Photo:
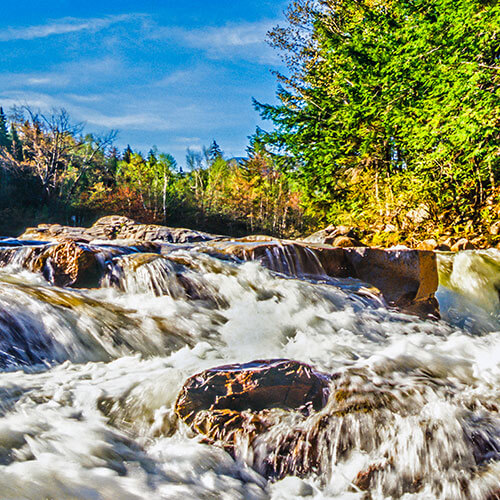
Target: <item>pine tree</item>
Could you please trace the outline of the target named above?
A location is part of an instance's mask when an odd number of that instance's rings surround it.
[[[133,152],[133,151],[130,146],[131,145],[127,145],[127,147],[124,151],[123,156],[123,161],[127,163],[130,163]]]
[[[157,162],[157,155],[158,151],[157,151],[156,147],[152,148],[151,148],[148,154],[148,161],[151,165],[155,165]]]
[[[10,148],[10,142],[7,130],[7,121],[2,107],[0,107],[0,147]]]
[[[222,157],[223,153],[220,147],[214,139],[213,142],[209,149],[208,153],[210,161],[214,162],[217,158]]]
[[[20,139],[16,129],[12,123],[11,125],[9,135],[10,147],[11,153],[14,158],[19,162],[23,160],[23,154],[22,143]]]

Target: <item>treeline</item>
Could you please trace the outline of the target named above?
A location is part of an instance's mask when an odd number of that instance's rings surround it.
[[[185,172],[178,168],[174,159],[153,149],[145,156],[128,148],[121,154],[113,145],[114,136],[83,135],[81,126],[72,125],[65,111],[45,116],[27,108],[15,109],[9,119],[0,113],[0,232],[17,230],[34,221],[85,221],[106,213],[120,213],[141,220],[235,234],[258,231],[286,237],[332,223],[358,227],[368,243],[410,243],[442,235],[478,237],[482,245],[500,242],[500,4],[495,0],[294,0],[286,12],[287,24],[270,31],[269,42],[280,52],[289,71],[277,75],[279,105],[254,104],[258,111],[275,126],[272,130],[258,130],[251,139],[246,160],[226,159],[215,142],[201,152],[188,151]]]
[[[248,158],[237,160],[224,158],[223,152],[215,141],[201,152],[187,150],[186,170],[179,168],[171,155],[158,152],[154,147],[146,156],[128,146],[121,154],[113,144],[115,132],[104,136],[83,133],[82,124],[73,124],[64,109],[44,115],[25,106],[13,109],[8,118],[0,107],[0,234],[17,234],[29,225],[40,223],[89,224],[102,215],[122,214],[143,222],[192,227],[227,234],[240,235],[252,232],[261,232],[282,236],[297,233],[303,229],[304,221],[299,194],[294,190],[293,183],[277,167],[271,154],[258,145],[248,148]]]

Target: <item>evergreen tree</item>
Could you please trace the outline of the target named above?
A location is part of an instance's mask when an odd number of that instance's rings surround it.
[[[279,75],[278,105],[256,105],[263,117],[273,121],[276,129],[268,133],[260,131],[258,136],[275,150],[283,153],[283,159],[294,157],[300,170],[300,178],[309,198],[320,211],[336,210],[339,206],[363,211],[367,207],[360,199],[356,179],[362,174],[372,175],[373,179],[389,179],[397,175],[413,175],[422,191],[414,197],[437,204],[437,210],[458,218],[478,216],[488,187],[500,181],[500,141],[499,58],[500,4],[487,0],[327,0],[294,0],[288,11],[289,26],[271,31],[271,44],[284,52],[290,75]]]
[[[120,155],[118,149],[114,146],[110,148],[110,149],[106,159],[105,165],[105,169],[106,173],[104,181],[106,186],[112,186],[116,184],[116,178],[120,159]]]
[[[219,158],[223,157],[223,153],[221,149],[215,140],[213,140],[213,142],[208,151],[208,155],[210,162],[214,162]]]
[[[156,147],[152,147],[154,148],[151,148],[148,154],[148,158],[147,160],[151,165],[155,165],[157,162],[158,161],[157,158],[158,151]]]
[[[130,146],[131,145],[127,145],[127,148],[124,150],[123,157],[122,157],[124,162],[126,163],[130,163],[133,153],[133,151]]]
[[[23,154],[22,143],[20,139],[14,124],[11,124],[9,135],[10,146],[11,154],[17,161],[21,162],[23,159]]]
[[[3,107],[0,107],[0,147],[2,147],[9,148],[11,143],[8,135],[7,128],[7,120],[3,111]]]

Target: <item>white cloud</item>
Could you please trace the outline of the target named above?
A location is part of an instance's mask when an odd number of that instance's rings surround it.
[[[49,77],[30,77],[26,79],[26,84],[31,85],[47,85],[52,83],[52,79]]]
[[[138,15],[124,14],[122,15],[108,16],[101,18],[78,19],[76,18],[64,18],[41,25],[32,26],[17,28],[7,28],[0,32],[0,41],[29,40],[51,36],[78,32],[81,31],[91,31],[96,32],[106,28],[114,24],[130,20]]]
[[[77,62],[72,62],[55,65],[47,71],[43,72],[23,73],[0,73],[0,87],[6,90],[16,90],[22,88],[32,88],[34,87],[45,90],[54,89],[70,89],[78,91],[88,85],[105,82],[115,77],[118,73],[122,74],[126,71],[123,62],[117,58],[109,57],[101,57],[103,58],[81,60]]]
[[[174,141],[179,144],[183,145],[190,144],[197,144],[198,148],[201,143],[201,139],[198,137],[181,137],[183,136],[174,138]]]
[[[175,128],[172,122],[151,113],[129,114],[114,116],[88,110],[85,115],[84,118],[87,123],[106,128],[125,128],[133,130],[171,130]]]
[[[210,58],[219,59],[235,58],[256,61],[263,63],[277,63],[279,59],[272,49],[266,43],[267,32],[278,23],[274,20],[264,20],[251,23],[228,24],[224,26],[216,27],[210,26],[193,29],[188,29],[181,27],[165,27],[155,28],[149,37],[159,39],[171,39],[187,47],[203,50]]]

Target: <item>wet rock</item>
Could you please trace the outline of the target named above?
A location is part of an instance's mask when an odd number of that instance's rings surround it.
[[[447,252],[451,251],[451,246],[446,243],[441,243],[437,245],[435,249],[437,251]]]
[[[438,276],[435,252],[427,251],[406,249],[388,250],[373,248],[358,248],[354,249],[344,249],[348,263],[350,275],[373,285],[380,290],[388,303],[395,306],[420,315],[434,314],[438,315],[438,305],[434,295],[438,285]]]
[[[381,466],[371,464],[366,470],[359,472],[353,483],[356,487],[363,491],[369,490],[373,485],[374,481],[374,477],[381,468]]]
[[[48,281],[58,286],[89,287],[93,287],[98,285],[101,274],[101,267],[97,258],[96,253],[87,247],[72,240],[68,240],[55,245],[44,248],[41,252],[29,265],[34,272],[42,272]]]
[[[293,432],[288,439],[276,446],[270,443],[274,450],[271,454],[265,437],[270,430],[282,427],[288,418],[297,418],[302,421],[315,415],[327,404],[331,377],[317,371],[309,365],[292,360],[281,359],[277,360],[259,360],[244,364],[227,365],[207,370],[188,379],[178,396],[175,406],[175,414],[195,432],[202,435],[207,443],[218,443],[235,457],[242,442],[254,449],[255,468],[265,477],[277,479],[290,475],[306,475],[312,471],[317,461],[316,455],[307,455],[305,448],[309,446],[305,432]],[[257,450],[264,452],[261,458]]]
[[[436,257],[433,251],[402,249],[387,249],[364,247],[354,247],[342,248],[299,241],[259,241],[255,242],[242,239],[207,243],[204,249],[215,254],[231,255],[244,260],[258,260],[265,266],[274,271],[293,276],[303,276],[341,278],[354,278],[371,285],[380,291],[388,304],[422,317],[439,316],[439,307],[434,295],[438,286],[438,278]]]
[[[450,251],[451,249],[450,245],[445,242],[438,242],[435,238],[431,238],[422,241],[417,244],[416,249],[420,250],[435,251]]]
[[[85,234],[85,229],[83,228],[63,226],[56,224],[41,224],[35,228],[27,228],[23,234],[18,238],[22,240],[45,241],[43,242],[66,240],[70,239],[79,242],[90,242],[92,238],[88,235]]]
[[[471,250],[475,249],[475,246],[466,238],[461,238],[451,246],[451,251],[455,252],[463,250]]]
[[[500,488],[497,489],[497,490],[493,492],[488,496],[486,500],[500,500]]]
[[[175,403],[175,413],[189,425],[193,425],[206,436],[225,438],[232,427],[241,428],[243,421],[258,426],[260,421],[248,417],[244,412],[257,413],[263,410],[274,408],[308,411],[322,408],[326,403],[329,393],[328,389],[330,380],[329,375],[317,371],[307,364],[285,359],[277,360],[259,360],[248,363],[228,365],[213,368],[192,376],[184,385]]]

